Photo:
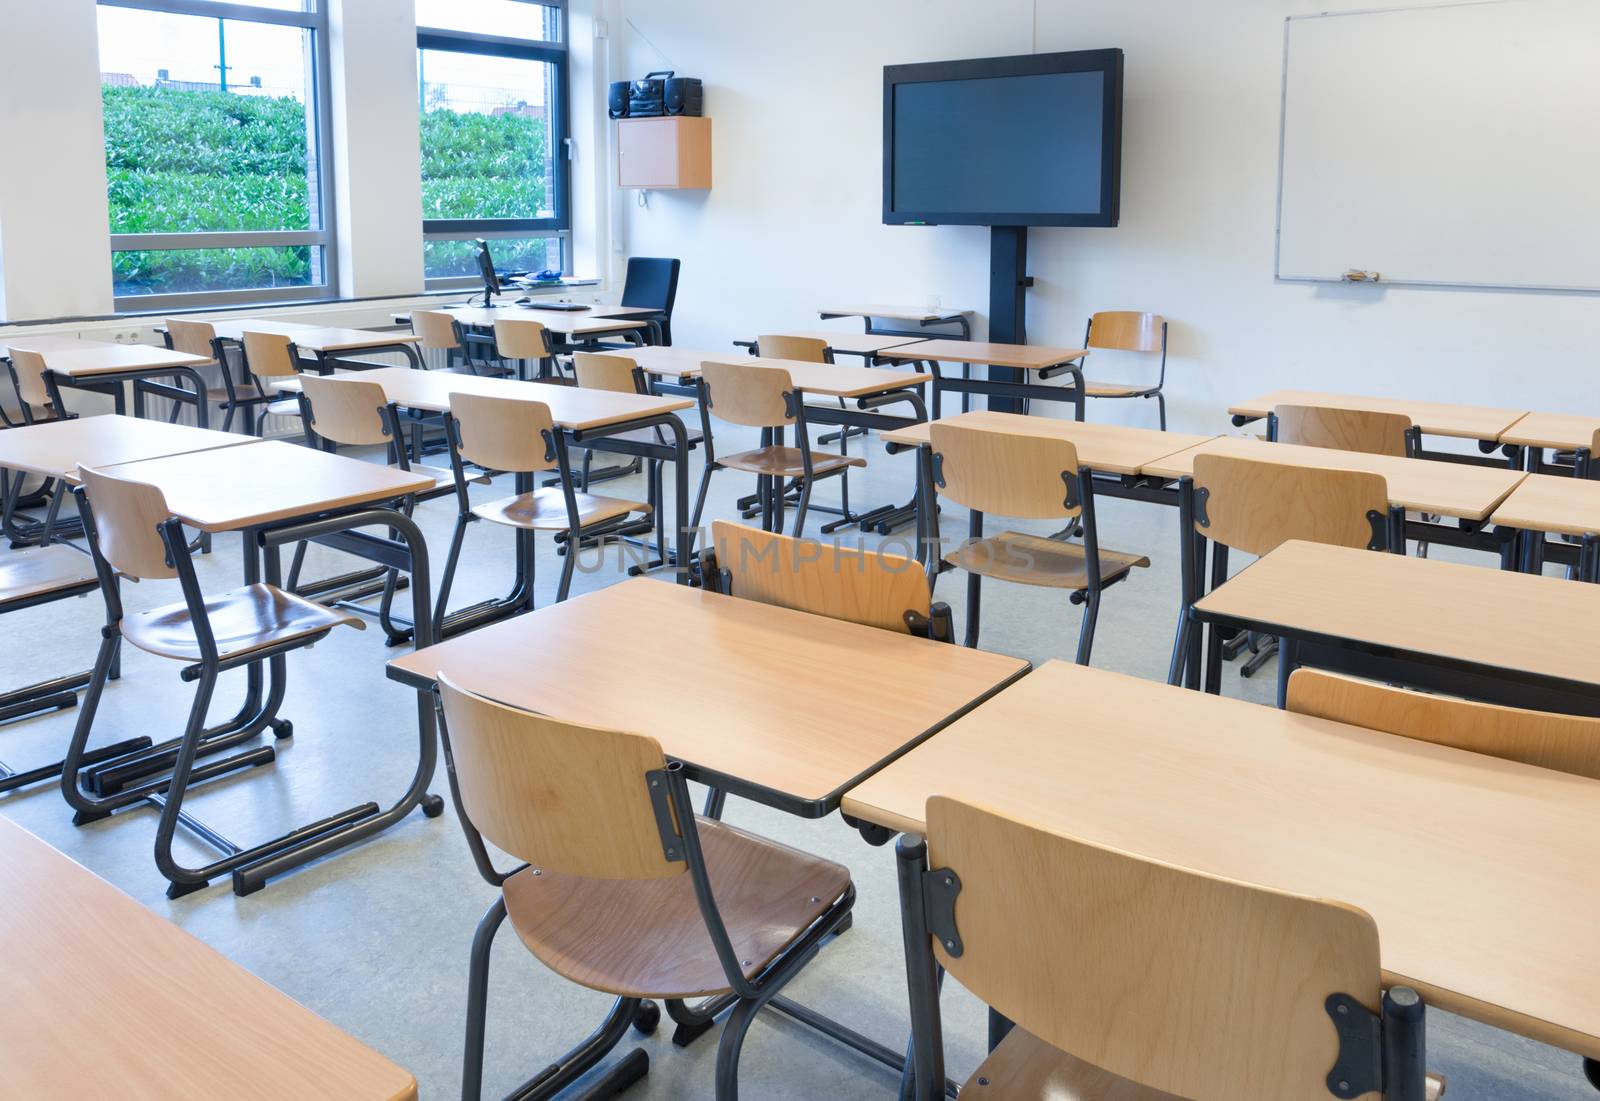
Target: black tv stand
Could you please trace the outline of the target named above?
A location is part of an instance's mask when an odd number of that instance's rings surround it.
[[[482,303],[477,303],[476,299],[480,296],[474,295],[469,299],[467,304],[481,308],[503,308],[506,304],[502,302],[495,302],[493,299],[493,293],[486,289],[480,293],[483,299]]]
[[[1033,278],[1026,273],[1028,226],[991,226],[991,259],[989,313],[989,341],[993,343],[1026,344],[1026,290],[1033,285]],[[1023,399],[992,393],[988,399],[988,408],[993,411],[1023,413]],[[1014,383],[1025,382],[1027,371],[1015,368],[989,366],[986,373],[991,380]]]

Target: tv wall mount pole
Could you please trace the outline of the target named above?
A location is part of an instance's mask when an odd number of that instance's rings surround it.
[[[1026,344],[1026,292],[1033,284],[1033,278],[1027,274],[1027,254],[1028,226],[991,226],[990,294],[989,301],[989,341],[995,343]],[[1023,398],[991,393],[988,398],[988,408],[992,411],[1024,413]],[[988,366],[987,377],[995,382],[1026,383],[1026,369]]]

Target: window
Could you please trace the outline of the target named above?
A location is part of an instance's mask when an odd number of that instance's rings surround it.
[[[503,272],[569,270],[569,180],[565,146],[568,129],[567,60],[564,5],[530,0],[416,0],[425,275],[431,288],[476,284],[472,238],[488,238],[497,268]]]
[[[98,16],[114,285],[118,310],[324,297],[333,292],[329,185],[326,153],[326,16],[316,0],[100,0]]]

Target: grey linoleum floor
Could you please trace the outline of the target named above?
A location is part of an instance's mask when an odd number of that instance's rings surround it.
[[[386,834],[237,899],[225,884],[170,902],[150,857],[156,812],[144,808],[76,829],[55,787],[48,784],[0,797],[0,811],[413,1072],[426,1099],[459,1095],[468,948],[475,924],[496,893],[476,873],[452,809],[433,821],[416,814]],[[415,694],[382,676],[386,651],[379,631],[344,631],[292,658],[285,714],[296,723],[275,764],[206,787],[187,803],[192,812],[245,845],[370,798],[386,805],[404,789],[416,755]],[[828,947],[791,989],[796,996],[892,1046],[904,1044],[907,1022],[892,850],[868,847],[836,817],[810,822],[730,799],[728,820],[850,865],[860,892],[854,929]],[[1175,511],[1148,504],[1101,501],[1101,543],[1150,554],[1154,566],[1108,592],[1102,611],[1093,664],[1143,677],[1164,678],[1178,595]],[[485,1095],[500,1096],[587,1033],[609,1001],[548,974],[504,928],[494,954]],[[1448,1097],[1473,1101],[1552,1101],[1592,1096],[1573,1055],[1438,1012],[1430,1016],[1429,1066],[1449,1079]],[[740,1077],[747,1098],[892,1098],[896,1082],[883,1068],[770,1014],[751,1031]],[[103,612],[97,596],[7,616],[0,623],[0,688],[89,666]],[[1079,612],[1056,594],[992,583],[985,588],[983,645],[1036,661],[1073,656]],[[143,734],[160,739],[178,731],[191,698],[174,665],[128,649],[122,679],[107,691],[95,732],[95,744]],[[639,1041],[651,1057],[650,1074],[630,1098],[711,1097],[717,1032],[678,1050],[665,1028]],[[479,523],[471,532],[453,603],[458,605],[508,588],[511,554],[507,531]],[[982,1056],[984,1008],[952,983],[944,993],[949,1070],[963,1078]],[[0,727],[0,758],[19,767],[59,754],[74,721],[70,712]],[[851,478],[856,503],[909,497],[913,461],[886,455],[874,439],[866,445],[871,467]],[[239,543],[225,536],[199,568],[208,589],[239,584]],[[419,515],[440,566],[455,512],[449,500],[423,505]],[[731,516],[733,497],[750,489],[746,475],[718,474],[707,518]],[[171,582],[125,586],[130,611],[178,599]],[[1230,667],[1224,692],[1269,702],[1272,670],[1245,681]],[[539,602],[552,600],[559,560],[541,543]],[[662,638],[662,661],[681,661],[683,676],[714,675]],[[579,575],[576,592],[617,580],[613,557],[603,571]],[[330,552],[316,551],[309,576],[344,568]],[[238,693],[223,682],[212,715],[230,714]],[[608,483],[600,492],[643,495],[638,478]],[[959,607],[962,582],[946,575],[938,594]],[[947,510],[946,532],[964,529],[964,518]],[[1060,722],[1070,731],[1071,701],[1064,701]],[[838,491],[828,486],[816,498],[831,503]],[[442,769],[432,790],[446,794]]]

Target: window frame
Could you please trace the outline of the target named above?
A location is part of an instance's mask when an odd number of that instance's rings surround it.
[[[318,208],[321,214],[320,230],[206,231],[164,233],[110,234],[110,252],[229,248],[310,246],[321,249],[324,282],[304,286],[114,295],[114,310],[118,313],[144,313],[233,305],[326,300],[339,294],[331,140],[332,120],[327,0],[316,0],[311,11],[281,10],[225,0],[97,0],[97,6],[297,27],[310,31],[312,38],[312,71],[306,94],[311,97],[310,113],[315,117],[315,154],[318,171]]]
[[[537,237],[557,238],[560,242],[562,273],[572,274],[571,225],[571,157],[569,16],[567,0],[526,0],[530,7],[556,8],[560,23],[558,40],[527,39],[417,26],[417,51],[434,50],[511,58],[550,63],[555,69],[554,89],[547,116],[551,124],[551,147],[554,159],[552,178],[554,193],[552,218],[491,218],[423,219],[423,244],[434,241],[463,241],[481,237],[488,241]],[[477,287],[482,281],[476,276],[425,276],[425,288],[430,291]]]

